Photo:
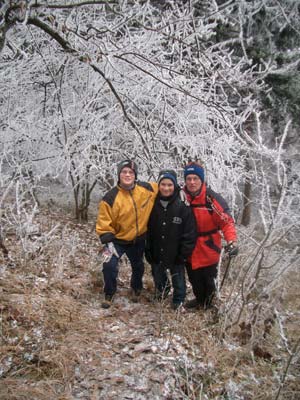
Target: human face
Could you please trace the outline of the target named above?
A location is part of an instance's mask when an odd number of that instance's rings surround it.
[[[172,195],[174,193],[174,189],[175,189],[173,181],[171,179],[165,178],[166,179],[162,179],[159,184],[159,190],[160,194],[164,197],[168,197]]]
[[[186,187],[188,192],[192,194],[196,193],[200,190],[202,183],[202,182],[198,175],[192,174],[188,174],[185,180]]]
[[[120,175],[120,182],[122,186],[127,187],[131,187],[134,183],[135,179],[135,175],[134,171],[130,168],[129,167],[125,167],[121,170]]]

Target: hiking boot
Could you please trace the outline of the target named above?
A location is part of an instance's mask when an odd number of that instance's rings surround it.
[[[142,290],[140,289],[134,290],[133,288],[132,292],[131,297],[132,302],[137,303],[139,300]]]
[[[185,304],[185,308],[190,309],[194,308],[198,308],[200,305],[197,299],[195,298],[191,300],[186,302]]]
[[[105,309],[111,308],[109,307],[112,305],[113,299],[113,295],[105,295],[105,300],[102,302],[101,307]]]
[[[184,310],[183,303],[172,303],[172,309],[177,312],[181,311],[184,312]]]

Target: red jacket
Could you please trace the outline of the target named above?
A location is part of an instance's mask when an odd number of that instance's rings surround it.
[[[203,183],[201,189],[200,194],[194,197],[186,192],[189,201],[194,213],[196,219],[197,225],[198,236],[196,245],[191,256],[188,260],[192,267],[192,269],[197,269],[217,264],[219,261],[221,250],[221,231],[226,242],[236,241],[237,237],[233,218],[231,217],[227,203],[220,195],[214,192]]]

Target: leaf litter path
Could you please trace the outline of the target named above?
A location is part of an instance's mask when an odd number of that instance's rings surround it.
[[[40,235],[30,240],[31,257],[22,258],[21,246],[12,235],[7,244],[14,262],[9,264],[1,263],[1,283],[0,287],[2,322],[2,338],[0,374],[3,383],[0,390],[0,398],[5,400],[18,399],[181,399],[193,398],[194,393],[199,393],[200,377],[214,375],[211,362],[205,361],[199,338],[210,336],[204,316],[199,313],[175,313],[170,306],[171,297],[164,304],[152,302],[153,286],[149,265],[147,266],[144,281],[145,288],[138,303],[131,301],[129,290],[130,268],[125,259],[120,262],[119,287],[113,306],[106,310],[101,308],[102,295],[100,267],[97,261],[98,242],[92,225],[75,224],[66,219],[42,213],[39,217]],[[51,237],[46,233],[52,232]]]
[[[88,375],[93,375],[100,398],[115,399],[153,399],[174,398],[175,393],[181,391],[179,374],[178,370],[186,365],[189,359],[188,350],[189,346],[185,339],[176,333],[176,325],[184,323],[181,315],[177,315],[173,312],[164,310],[161,305],[153,305],[148,302],[147,294],[143,296],[139,303],[133,303],[121,292],[110,310],[99,310],[97,306],[92,309],[93,317],[98,317],[101,347],[100,354],[100,365],[89,370]]]

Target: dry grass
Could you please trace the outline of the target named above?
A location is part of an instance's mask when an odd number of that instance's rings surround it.
[[[32,248],[36,249],[25,257],[19,242],[12,234],[6,244],[10,252],[11,261],[1,260],[1,274],[0,297],[1,308],[0,399],[10,400],[31,399],[154,399],[275,399],[289,356],[283,342],[283,327],[289,347],[296,342],[299,333],[299,298],[295,301],[295,294],[299,292],[296,279],[287,282],[285,291],[286,319],[280,323],[276,320],[264,338],[260,340],[255,351],[253,334],[247,337],[247,327],[239,325],[228,331],[224,330],[224,314],[213,311],[200,311],[176,314],[170,309],[169,300],[164,305],[152,302],[153,284],[148,268],[145,278],[145,291],[139,304],[132,304],[128,298],[128,282],[129,268],[124,261],[120,270],[118,299],[111,310],[101,310],[101,275],[96,261],[97,241],[93,231],[93,224],[80,225],[59,214],[40,213],[39,218],[41,236],[32,239]],[[282,399],[296,400],[299,395],[299,358],[296,354],[280,395]],[[43,242],[43,238],[56,224],[60,224],[47,242]]]

